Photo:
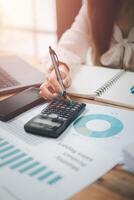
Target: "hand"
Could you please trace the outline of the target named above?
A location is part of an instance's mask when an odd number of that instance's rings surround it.
[[[40,90],[40,94],[43,98],[48,99],[52,99],[60,94],[62,90],[60,85],[57,80],[54,68],[52,67],[50,67],[48,72],[46,81],[41,85]],[[61,65],[60,63],[59,69],[61,74],[62,80],[63,78],[63,83],[66,89],[67,88],[71,85],[71,80],[69,70],[65,64],[63,62]]]

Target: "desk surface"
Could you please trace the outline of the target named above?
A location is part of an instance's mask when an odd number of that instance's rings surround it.
[[[88,185],[85,189],[78,193],[72,198],[69,200],[105,200],[103,199],[110,200],[134,200],[134,174],[129,173],[125,171],[119,166],[118,166],[114,168],[108,173],[93,184],[89,186]],[[43,71],[43,67],[37,59],[33,58],[25,57],[25,61],[26,60],[32,64],[40,70]],[[81,101],[89,103],[96,103],[95,101],[85,100],[87,99],[81,99]],[[1,96],[0,99],[1,100],[7,97],[8,96]],[[81,98],[77,98],[78,101]],[[98,103],[104,105],[106,105],[102,103]],[[3,53],[0,52],[1,56]]]

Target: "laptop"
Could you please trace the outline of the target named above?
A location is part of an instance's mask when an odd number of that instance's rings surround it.
[[[28,63],[19,57],[14,55],[12,56],[1,56],[0,59],[0,95],[7,94],[14,92],[17,92],[32,86],[38,87],[44,82],[45,78],[44,79],[44,74],[37,70]]]

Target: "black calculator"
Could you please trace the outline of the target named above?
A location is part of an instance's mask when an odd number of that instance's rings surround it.
[[[57,138],[80,114],[84,111],[86,104],[73,101],[71,103],[61,99],[54,99],[56,100],[52,100],[46,108],[42,110],[42,111],[40,114],[33,118],[28,122],[24,125],[24,129],[28,132],[37,135],[39,135],[47,137]]]

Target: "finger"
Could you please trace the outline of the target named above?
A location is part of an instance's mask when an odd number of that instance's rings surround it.
[[[47,84],[43,84],[40,89],[40,95],[46,99],[51,99],[56,95],[50,90],[50,86],[49,88]]]
[[[56,73],[55,75],[55,70],[52,70],[52,72],[48,74],[47,74],[45,83],[41,85],[41,87],[39,88],[43,89],[41,88],[46,87],[49,92],[54,93],[59,93],[63,90],[62,89],[58,81],[57,80]],[[60,69],[61,77],[62,79],[66,79],[68,74],[68,72],[67,74],[64,70],[63,71],[61,67]],[[66,82],[66,87],[68,86],[68,82]]]
[[[55,71],[53,66],[50,66],[47,70],[45,74],[46,75],[46,79],[47,79],[52,75],[53,76],[54,74],[56,80],[56,76]],[[68,71],[63,68],[63,65],[60,65],[59,68],[62,79],[63,79],[67,76],[68,72]]]
[[[48,76],[50,77],[40,86],[40,90],[44,90],[42,89],[47,88],[47,90],[53,94],[54,93],[59,93],[60,90],[61,92],[61,88],[59,84],[60,83],[54,83],[58,81],[56,80],[51,76],[52,77]]]
[[[54,98],[54,96],[47,88],[43,88],[45,89],[41,90],[39,94],[41,94],[39,95],[46,99],[50,99],[49,100]]]
[[[54,95],[55,94],[55,95],[59,95],[56,93],[54,85],[50,83],[50,81],[46,81],[44,84],[42,84],[42,86],[40,87],[41,91],[42,89],[47,88],[48,91]],[[56,93],[56,94],[55,93]]]
[[[46,80],[40,87],[40,91],[41,90],[45,87],[48,88],[53,94],[55,91],[53,90],[55,90],[53,86],[49,81],[50,80]],[[49,89],[49,88],[50,88],[51,89]]]
[[[49,79],[49,82],[53,89],[56,93],[59,93],[62,89],[59,83],[56,79]]]
[[[67,88],[71,86],[72,81],[70,77],[71,76],[67,76],[63,81],[64,86]]]
[[[45,81],[42,85],[41,83],[40,89],[41,91],[44,86],[45,88],[45,83],[46,83]]]
[[[68,73],[68,70],[65,64],[64,65],[63,63],[59,65],[59,70],[64,71],[64,72],[67,71]],[[50,73],[54,70],[54,68],[52,64],[51,66],[47,67],[47,72]]]
[[[59,69],[62,80],[63,79],[67,76],[66,72],[65,72],[60,69]],[[55,71],[56,70],[52,70],[51,75],[50,73],[50,77],[52,77],[56,79],[57,81],[57,77]]]
[[[61,91],[61,87],[58,81],[57,80],[55,73],[56,72],[52,73],[51,74],[48,80],[49,84],[53,87],[54,91],[57,92]]]
[[[46,71],[47,73],[51,73],[54,68],[53,66],[49,66]]]

